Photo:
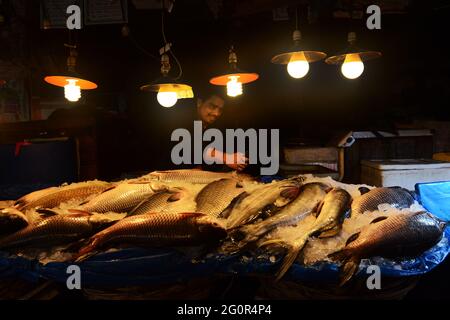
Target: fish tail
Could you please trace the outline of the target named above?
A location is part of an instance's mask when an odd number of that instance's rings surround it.
[[[285,257],[279,270],[277,271],[276,276],[276,281],[279,281],[286,273],[290,268],[297,258],[299,254],[304,247],[308,239],[308,237],[303,237],[301,240],[295,243],[289,248],[288,252]]]
[[[340,279],[339,286],[343,286],[345,284],[355,275],[358,270],[359,264],[359,259],[355,258],[351,258],[346,261],[345,261],[343,266],[342,269]]]
[[[335,261],[341,261],[342,265],[339,280],[339,286],[342,286],[348,282],[354,275],[358,269],[360,260],[356,257],[351,256],[349,250],[343,249],[328,255],[329,258]]]
[[[95,243],[92,243],[88,245],[80,249],[80,250],[74,257],[74,262],[81,262],[86,260],[92,256],[96,255],[97,253],[97,251],[95,250],[97,247]]]

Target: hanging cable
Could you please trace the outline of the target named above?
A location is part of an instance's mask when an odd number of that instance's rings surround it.
[[[162,1],[161,21],[161,28],[164,45],[167,45],[168,42],[167,41],[165,33],[164,14],[165,10],[164,1]],[[178,75],[175,78],[175,80],[177,80],[181,78],[183,73],[181,64],[175,55],[172,48],[170,48],[169,51],[172,57],[173,57],[177,64],[179,71]]]

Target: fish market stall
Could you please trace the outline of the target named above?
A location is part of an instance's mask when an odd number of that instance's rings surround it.
[[[430,271],[445,259],[450,250],[449,240],[450,234],[445,228],[448,215],[440,213],[436,217],[415,200],[414,194],[402,188],[377,188],[365,185],[351,185],[307,175],[265,183],[258,182],[246,175],[218,173],[203,171],[178,170],[152,173],[135,179],[111,183],[93,181],[46,189],[27,195],[1,211],[3,234],[10,234],[1,238],[0,277],[19,276],[36,281],[43,279],[65,284],[70,266],[76,265],[80,268],[86,296],[97,297],[125,297],[139,286],[142,297],[151,298],[152,294],[180,294],[182,283],[200,288],[202,282],[205,289],[221,277],[248,277],[260,279],[260,297],[273,298],[300,297],[303,291],[304,298],[334,293],[338,297],[354,297],[371,292],[364,284],[375,266],[380,268],[385,290],[378,293],[378,297],[402,297],[411,289],[417,277]],[[304,284],[314,284],[315,289],[307,289]],[[425,206],[432,205],[425,195]]]
[[[450,292],[443,284],[450,282],[450,228],[450,77],[450,50],[444,41],[429,40],[448,38],[449,9],[438,1],[382,0],[378,1],[250,0],[78,0],[0,1],[0,300],[201,299],[222,300],[329,299],[383,299],[450,298]]]

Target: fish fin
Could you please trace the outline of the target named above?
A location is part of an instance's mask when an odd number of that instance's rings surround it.
[[[370,224],[374,224],[378,222],[382,221],[388,218],[389,217],[383,216],[379,216],[381,217],[378,217],[371,221]]]
[[[153,182],[151,181],[141,181],[135,180],[137,181],[131,181],[125,182],[128,184],[149,184]]]
[[[297,197],[299,193],[299,187],[295,186],[288,186],[290,187],[285,187],[285,189],[280,192],[280,196],[287,199],[293,199]]]
[[[169,202],[175,202],[181,199],[182,197],[182,192],[177,192],[170,196],[167,200]]]
[[[324,204],[324,201],[321,201],[316,207],[316,208],[313,212],[314,216],[317,218],[320,214],[321,211]]]
[[[348,250],[344,249],[342,249],[327,255],[327,257],[334,261],[345,261],[349,259],[349,255]]]
[[[27,203],[24,199],[20,199],[16,201],[15,201],[13,205],[13,207],[19,210],[23,209],[23,207],[25,207]]]
[[[90,216],[93,214],[87,211],[75,209],[68,209],[68,212],[70,212],[70,216],[75,216],[73,217],[78,216],[80,217],[85,216]]]
[[[115,189],[117,186],[115,185],[113,185],[109,187],[102,191],[100,194],[102,194],[111,190]]]
[[[73,257],[75,263],[83,262],[84,261],[97,254],[99,252],[97,251],[93,250],[83,254],[78,254]]]
[[[61,251],[65,253],[70,252],[77,252],[79,251],[85,246],[88,239],[84,238],[71,243],[63,249]]]
[[[355,233],[348,238],[345,245],[346,246],[357,239],[359,237],[360,233],[361,232],[356,232],[358,233]]]
[[[283,260],[282,264],[279,270],[277,271],[276,276],[276,281],[279,281],[286,273],[290,268],[297,258],[299,254],[305,245],[308,239],[308,237],[304,237],[301,241],[296,243],[289,248],[288,252]]]
[[[362,195],[369,192],[370,190],[369,188],[365,187],[359,187],[358,189],[361,195]]]
[[[132,209],[128,212],[127,217],[129,216],[133,216],[137,209],[146,202],[148,201],[148,198],[145,199],[140,202]]]
[[[344,262],[343,266],[341,269],[341,273],[340,277],[339,286],[343,286],[357,273],[359,266],[360,259],[353,257]]]
[[[40,216],[46,217],[55,216],[59,214],[55,211],[50,209],[40,208],[35,210]]]
[[[199,212],[183,212],[178,214],[181,215],[187,218],[188,217],[197,217],[206,216],[207,214]]]
[[[271,239],[273,240],[268,240],[263,242],[258,245],[258,248],[272,244],[278,244],[282,246],[286,247],[287,245],[285,241],[281,239]]]
[[[323,238],[327,238],[336,236],[341,230],[341,226],[340,225],[336,225],[336,226],[330,229],[320,233],[318,236],[318,238],[322,239]]]

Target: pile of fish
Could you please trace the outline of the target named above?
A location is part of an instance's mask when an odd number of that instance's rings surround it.
[[[276,276],[280,280],[295,261],[306,264],[322,261],[338,261],[342,266],[341,284],[347,283],[357,271],[361,259],[373,257],[401,258],[418,256],[439,242],[446,225],[418,205],[411,193],[401,188],[378,188],[343,184],[329,179],[322,179],[309,176],[299,176],[266,184],[257,182],[251,176],[235,173],[223,173],[194,170],[155,171],[139,178],[111,183],[98,181],[83,182],[40,190],[22,197],[6,208],[0,208],[0,250],[18,254],[26,248],[48,249],[67,245],[70,252],[70,260],[79,262],[105,250],[126,246],[153,247],[204,247],[213,252],[232,254],[262,250],[283,249],[285,254]]]

